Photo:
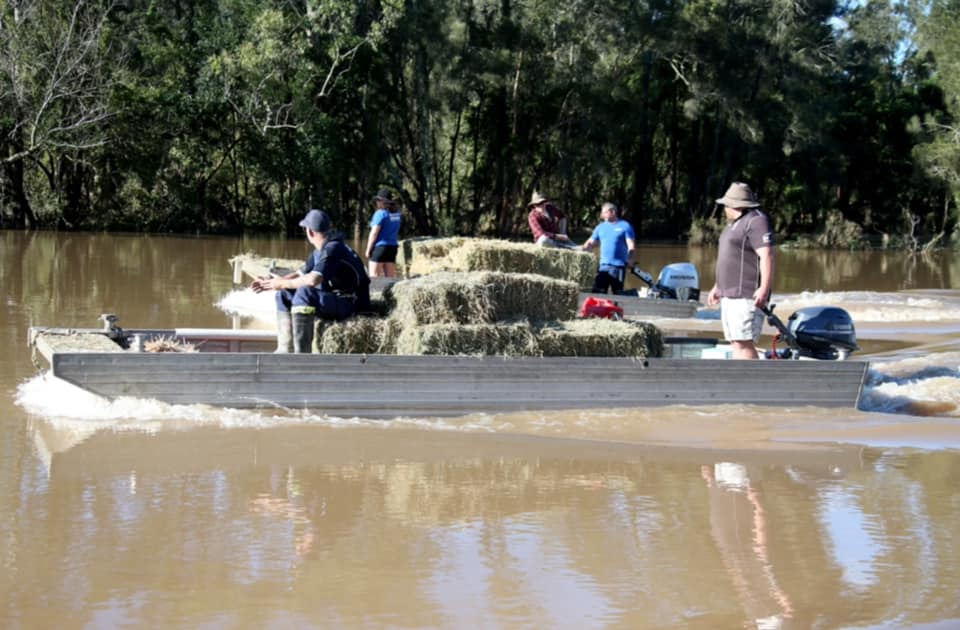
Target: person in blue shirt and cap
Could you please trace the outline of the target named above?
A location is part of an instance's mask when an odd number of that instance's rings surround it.
[[[396,277],[396,261],[399,245],[399,236],[402,220],[402,214],[395,201],[390,190],[385,188],[379,190],[375,198],[377,209],[371,220],[370,229],[365,255],[369,262],[368,274],[372,277]]]
[[[283,276],[257,277],[250,287],[257,293],[269,290],[276,291],[278,319],[278,352],[312,353],[315,318],[339,322],[359,312],[370,311],[369,279],[360,256],[344,242],[342,234],[333,231],[330,217],[323,210],[311,209],[299,224],[305,230],[306,238],[316,248],[300,269]]]

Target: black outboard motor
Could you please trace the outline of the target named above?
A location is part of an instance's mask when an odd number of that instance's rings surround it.
[[[763,308],[769,323],[780,331],[775,340],[784,340],[790,347],[776,352],[776,356],[771,356],[767,358],[810,358],[824,360],[844,360],[853,352],[859,349],[852,319],[845,310],[835,307],[809,307],[795,311],[789,318],[786,326],[773,312],[775,305]]]

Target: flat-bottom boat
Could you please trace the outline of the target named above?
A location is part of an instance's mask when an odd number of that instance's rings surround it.
[[[478,412],[695,405],[740,404],[839,407],[856,408],[866,378],[868,362],[845,360],[736,360],[689,358],[716,341],[667,338],[668,358],[451,356],[445,355],[409,356],[358,354],[274,354],[275,332],[231,329],[119,329],[109,320],[103,329],[30,328],[30,344],[47,361],[54,376],[104,398],[132,397],[157,400],[172,404],[202,404],[241,408],[315,409],[331,415],[373,417],[461,415]],[[142,349],[153,339],[193,345],[195,352],[149,352]]]

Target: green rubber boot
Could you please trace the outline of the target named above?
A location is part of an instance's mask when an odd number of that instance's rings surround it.
[[[293,334],[291,313],[284,311],[277,311],[277,347],[274,353],[293,353]]]
[[[312,313],[292,313],[293,343],[295,353],[312,353],[313,340],[314,336],[315,315]]]

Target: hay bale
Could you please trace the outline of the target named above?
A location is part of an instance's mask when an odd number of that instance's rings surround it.
[[[347,353],[352,354],[394,354],[396,350],[396,343],[400,330],[399,322],[394,319],[358,316],[339,322],[325,322],[318,319],[315,330],[314,345],[314,352],[329,354]]]
[[[538,343],[530,324],[525,322],[490,324],[432,324],[408,327],[403,330],[397,342],[397,354],[410,355],[463,355],[514,356],[539,356],[540,352]]]
[[[663,339],[661,331],[655,326],[647,322],[626,321],[592,318],[586,319],[543,323],[537,332],[537,339],[543,356],[600,356],[650,358],[663,356]]]
[[[394,304],[391,317],[401,321],[404,327],[441,323],[484,324],[516,319],[547,320],[569,319],[576,312],[579,295],[578,287],[573,283],[532,274],[485,272],[461,273],[442,272],[398,282],[388,290],[388,299]]]
[[[402,251],[410,253],[404,255],[407,276],[425,275],[445,271],[460,272],[491,271],[521,273],[532,273],[574,282],[580,287],[588,288],[592,285],[596,270],[596,260],[593,254],[581,251],[541,247],[531,243],[519,243],[501,240],[456,237],[439,239],[424,239],[403,243]]]
[[[396,264],[398,268],[403,270],[402,276],[406,277],[429,274],[435,271],[448,270],[440,263],[449,253],[453,249],[462,245],[466,238],[462,237],[447,237],[443,238],[429,237],[416,237],[402,240],[398,249]]]

